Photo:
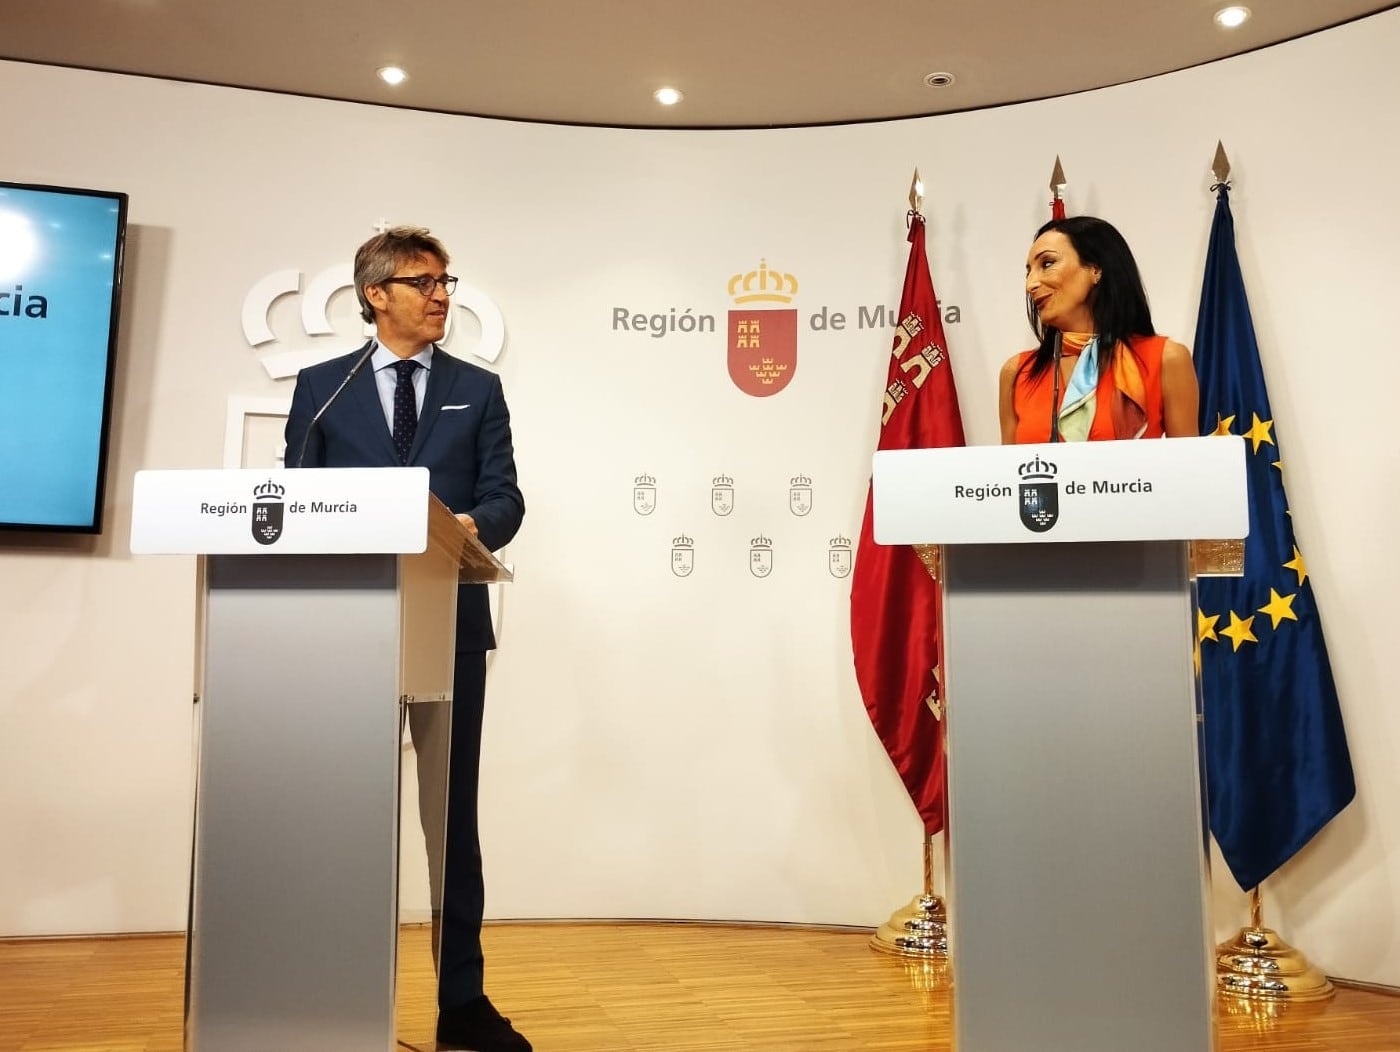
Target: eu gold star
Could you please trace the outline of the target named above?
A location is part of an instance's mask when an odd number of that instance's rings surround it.
[[[1275,444],[1270,434],[1273,424],[1272,420],[1262,422],[1256,414],[1252,414],[1253,420],[1251,428],[1244,433],[1244,437],[1251,439],[1253,446],[1253,452],[1257,453],[1261,444],[1266,443],[1273,445]]]
[[[1218,636],[1215,630],[1215,626],[1221,615],[1206,616],[1204,612],[1198,609],[1198,628],[1197,637],[1198,641],[1218,641]]]
[[[1218,413],[1217,416],[1217,425],[1215,429],[1211,434],[1214,436],[1225,436],[1233,434],[1230,429],[1235,420],[1235,416],[1224,417]]]
[[[1202,642],[1207,640],[1218,641],[1218,636],[1215,630],[1215,625],[1221,615],[1213,615],[1208,617],[1198,608],[1197,612],[1198,624],[1197,634],[1193,647],[1193,664],[1197,676],[1201,675],[1202,655]]]
[[[1298,619],[1291,605],[1297,593],[1286,596],[1280,596],[1277,591],[1270,588],[1270,602],[1265,606],[1258,608],[1258,612],[1267,614],[1272,619],[1272,628],[1276,630],[1280,622],[1285,619],[1297,621]]]
[[[1305,563],[1302,554],[1295,544],[1293,547],[1293,559],[1283,564],[1283,568],[1293,570],[1297,574],[1299,587],[1306,580],[1307,574]]]
[[[1232,610],[1230,614],[1231,622],[1229,626],[1220,630],[1220,634],[1230,638],[1233,644],[1233,652],[1237,652],[1242,644],[1246,642],[1258,642],[1252,630],[1253,616],[1242,619]]]

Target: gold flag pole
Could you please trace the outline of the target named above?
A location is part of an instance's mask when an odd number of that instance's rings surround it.
[[[924,866],[924,890],[902,909],[896,910],[886,922],[877,929],[870,942],[872,948],[881,952],[904,957],[923,958],[948,958],[947,915],[944,900],[934,891],[934,856],[932,836],[925,835],[923,844]]]
[[[1260,890],[1257,886],[1250,893],[1251,922],[1233,938],[1218,945],[1216,959],[1217,990],[1222,996],[1245,1001],[1302,1002],[1327,1000],[1335,995],[1334,987],[1322,972],[1311,964],[1304,954],[1292,947],[1264,924]]]

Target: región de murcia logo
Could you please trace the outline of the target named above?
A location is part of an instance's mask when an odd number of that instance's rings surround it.
[[[265,483],[255,487],[253,491],[254,497],[251,515],[251,529],[254,540],[263,545],[272,545],[282,536],[285,505],[283,500],[285,488],[269,480]]]
[[[1059,469],[1055,464],[1041,459],[1038,454],[1033,461],[1020,465],[1019,472],[1021,480],[1019,490],[1020,520],[1030,531],[1040,533],[1046,532],[1054,526],[1058,518],[1058,486],[1055,480]]]
[[[732,381],[744,393],[757,397],[767,397],[782,391],[792,379],[797,363],[797,309],[736,309],[728,311],[728,368]],[[769,269],[764,260],[756,270],[733,275],[728,282],[728,291],[736,306],[754,303],[790,304],[798,289],[796,276]]]

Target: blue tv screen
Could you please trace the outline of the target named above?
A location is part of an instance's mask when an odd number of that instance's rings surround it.
[[[124,193],[0,182],[0,528],[97,533],[101,530],[127,204]]]

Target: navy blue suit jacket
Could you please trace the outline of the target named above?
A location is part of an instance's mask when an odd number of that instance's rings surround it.
[[[517,484],[508,412],[499,376],[450,356],[434,346],[419,422],[407,465],[428,467],[431,491],[455,513],[469,513],[476,522],[481,542],[494,552],[514,538],[523,518],[525,502]],[[294,465],[305,440],[304,467],[393,467],[400,466],[372,371],[367,362],[307,435],[307,428],[316,412],[328,401],[366,347],[347,355],[300,371],[285,432],[288,466]],[[458,594],[457,651],[483,651],[494,647],[487,592],[484,585],[462,585]]]

